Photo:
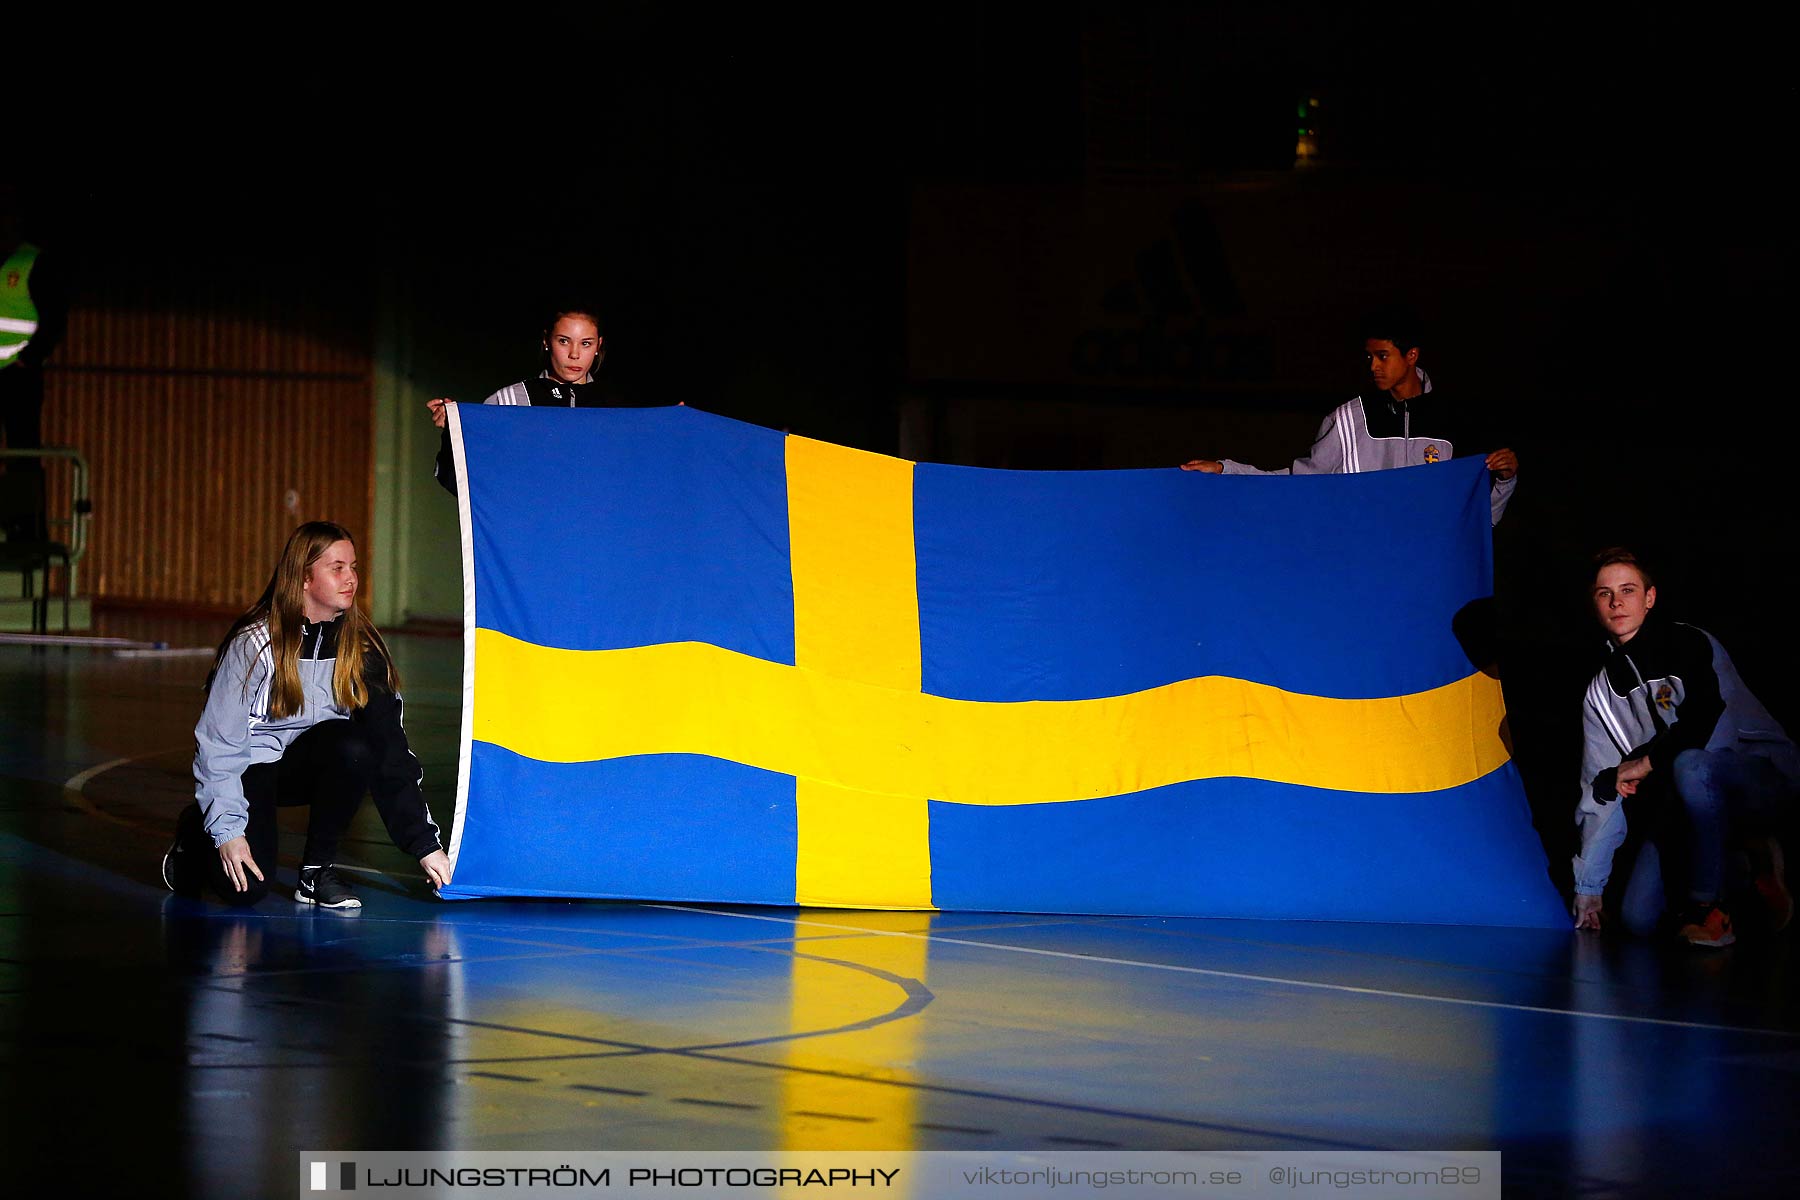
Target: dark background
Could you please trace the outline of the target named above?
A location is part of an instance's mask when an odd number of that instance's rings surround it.
[[[1433,16],[1324,6],[966,6],[859,11],[612,7],[546,20],[522,42],[447,48],[438,29],[385,28],[311,47],[275,38],[173,62],[117,47],[96,61],[23,66],[41,115],[7,170],[25,182],[33,230],[80,278],[133,269],[147,246],[177,243],[224,268],[278,271],[333,264],[366,287],[369,270],[401,271],[417,290],[477,287],[472,331],[535,330],[542,306],[574,289],[604,310],[608,378],[628,392],[893,453],[905,398],[943,386],[908,374],[908,259],[912,197],[941,184],[1075,188],[1140,162],[1160,186],[1209,185],[1241,175],[1293,175],[1297,98],[1321,94],[1319,221],[1346,188],[1382,215],[1347,232],[1344,259],[1312,262],[1311,284],[1373,303],[1404,294],[1419,262],[1467,261],[1455,285],[1405,297],[1425,312],[1431,369],[1491,416],[1523,461],[1516,505],[1496,536],[1501,651],[1518,758],[1554,851],[1574,788],[1577,698],[1599,648],[1581,593],[1587,554],[1626,541],[1659,566],[1663,608],[1719,634],[1763,699],[1793,728],[1794,641],[1784,630],[1793,505],[1786,476],[1795,432],[1791,396],[1793,75],[1772,31],[1724,14],[1571,13],[1522,6],[1443,6]],[[1315,326],[1274,330],[1286,343],[1342,344],[1342,376],[1307,380],[1309,394],[1020,386],[1014,398],[1083,405],[1061,441],[1033,448],[1035,466],[1077,465],[1103,422],[1140,420],[1147,406],[1251,417],[1265,404],[1282,434],[1252,448],[1270,466],[1304,451],[1291,437],[1359,387],[1359,303],[1345,301]],[[1565,270],[1542,252],[1546,228],[1589,250]],[[1236,445],[1195,444],[1168,453],[1252,456]],[[979,331],[982,311],[944,315]]]

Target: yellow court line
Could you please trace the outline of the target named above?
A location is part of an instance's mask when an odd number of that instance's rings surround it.
[[[537,760],[570,763],[648,754],[698,753],[859,792],[978,805],[1020,805],[1115,796],[1189,780],[1238,776],[1349,792],[1418,793],[1460,786],[1490,773],[1509,758],[1499,733],[1505,710],[1498,681],[1480,673],[1429,691],[1398,697],[1352,700],[1317,697],[1223,676],[1192,679],[1126,695],[1087,700],[1002,703],[958,700],[863,683],[690,641],[595,652],[540,647],[489,629],[477,629],[473,737]]]

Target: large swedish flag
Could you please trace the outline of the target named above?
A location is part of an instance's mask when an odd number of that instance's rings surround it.
[[[1219,477],[1174,471],[1004,472],[917,464],[777,433],[688,409],[558,410],[464,406],[451,411],[461,461],[466,627],[464,726],[450,896],[551,895],[818,905],[1545,925],[1563,921],[1505,744],[1499,684],[1472,668],[1450,628],[1458,609],[1492,591],[1487,479],[1479,459],[1361,476]]]

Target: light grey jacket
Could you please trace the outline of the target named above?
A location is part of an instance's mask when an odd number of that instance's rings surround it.
[[[334,647],[318,625],[302,624],[300,676],[305,703],[299,713],[279,719],[268,716],[273,665],[266,622],[245,629],[231,642],[218,668],[195,732],[196,752],[194,761],[195,797],[202,810],[205,829],[216,846],[246,833],[249,807],[242,788],[242,774],[250,766],[279,760],[293,741],[319,722],[350,717],[350,713],[335,704],[332,681],[336,663]]]
[[[1287,467],[1268,471],[1232,459],[1222,459],[1223,474],[1329,474],[1365,472],[1428,464],[1452,458],[1457,448],[1440,430],[1432,434],[1412,428],[1410,412],[1403,417],[1399,436],[1376,436],[1370,431],[1362,397],[1357,397],[1338,407],[1324,419],[1309,454]],[[1491,523],[1497,525],[1517,484],[1517,475],[1504,481],[1492,481],[1490,493]],[[1432,392],[1432,380],[1423,369],[1415,368],[1425,395]]]

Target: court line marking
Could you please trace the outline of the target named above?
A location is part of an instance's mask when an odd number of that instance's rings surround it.
[[[1338,993],[1562,1017],[1574,1017],[1660,1027],[1766,1036],[1789,1039],[1800,1038],[1800,1032],[1540,1006],[1417,993],[1112,957],[892,930],[880,930],[821,921],[743,913],[683,905],[647,903],[642,907],[825,929],[861,935],[909,938],[952,945],[1093,963],[1329,991]],[[70,778],[63,785],[90,814],[125,825],[135,824],[100,811],[80,790],[97,775],[140,759],[173,752],[166,749],[98,764]],[[341,868],[374,875],[401,874],[420,879],[424,876],[336,864]]]
[[[1251,1135],[1333,1149],[1378,1150],[1389,1148],[1375,1144],[1339,1141],[1302,1133],[1293,1133],[1078,1103],[850,1071],[723,1054],[704,1047],[662,1046],[450,1016],[417,1015],[414,1019],[459,1028],[516,1034],[607,1047],[608,1051],[570,1057],[613,1060],[663,1055],[755,1070],[841,1080],[855,1084],[1019,1105],[1030,1108],[1238,1135]],[[308,1063],[251,1062],[203,1063],[189,1061],[190,1070],[306,1070],[335,1068],[336,1062]],[[225,983],[200,984],[198,988],[244,998],[259,994],[251,990],[261,977],[245,975],[238,986]],[[308,996],[301,1003],[311,1007],[361,1011],[356,1004]],[[427,1065],[444,1065],[443,1058],[421,1060]],[[505,1059],[482,1059],[489,1065]]]
[[[80,772],[66,780],[62,785],[64,792],[71,796],[74,804],[88,815],[131,829],[147,832],[140,823],[102,810],[84,793],[85,786],[95,778],[109,771],[141,760],[153,758],[175,752],[182,748],[176,747],[157,750],[104,762]]]
[[[94,779],[108,771],[140,761],[186,751],[186,746],[175,746],[111,760],[86,769],[71,777],[62,784],[63,791],[72,794],[73,802],[87,814],[113,823],[144,832],[153,832],[140,822],[103,811],[85,793],[85,787]],[[391,871],[342,863],[332,863],[336,869],[378,877],[426,879],[424,872]]]
[[[952,945],[1092,963],[1130,967],[1242,981],[1264,983],[1372,997],[1396,999],[1562,1017],[1574,1017],[1682,1029],[1766,1036],[1788,1039],[1800,1038],[1800,1032],[1749,1026],[1740,1026],[1499,1002],[1366,987],[1071,952],[902,931],[871,929],[819,921],[744,913],[673,904],[648,904],[644,907],[838,930],[863,935],[909,938]]]
[[[391,877],[421,879],[428,878],[423,872],[388,871],[383,869],[353,865],[334,861],[331,865],[335,870],[346,871],[376,877]]]
[[[80,795],[87,784],[101,774],[136,761],[175,752],[182,747],[173,747],[111,760],[86,769],[69,778],[62,786],[66,790],[72,791]]]

